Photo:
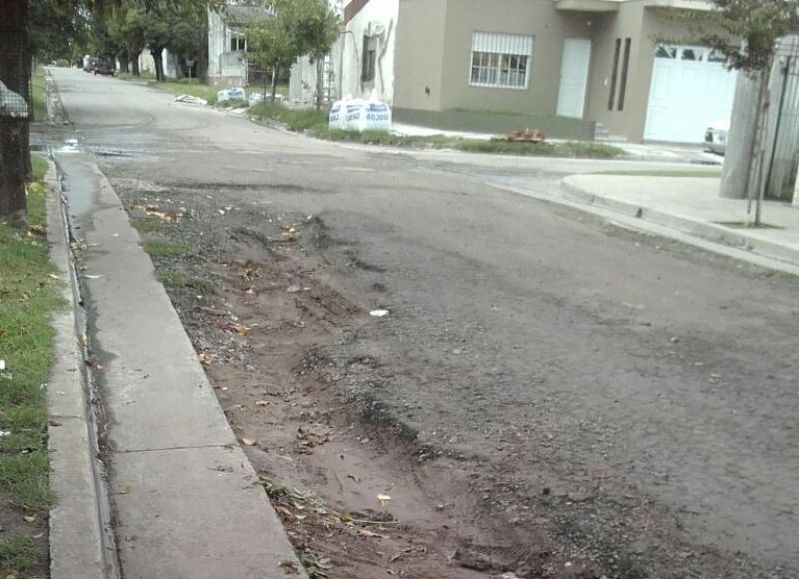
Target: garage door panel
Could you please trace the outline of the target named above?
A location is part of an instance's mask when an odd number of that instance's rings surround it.
[[[644,138],[650,140],[685,142],[702,142],[707,126],[730,118],[734,96],[736,73],[728,71],[723,63],[708,59],[708,50],[701,47],[677,46],[666,49],[658,48],[654,59]]]

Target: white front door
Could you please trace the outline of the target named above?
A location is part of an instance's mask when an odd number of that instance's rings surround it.
[[[711,125],[728,122],[731,114],[737,77],[736,73],[727,69],[724,56],[704,47],[689,46],[657,45],[655,51],[644,136],[646,140],[698,143],[703,142],[705,131]]]
[[[557,115],[576,118],[582,118],[584,113],[591,49],[591,43],[590,39],[567,38],[564,42],[559,93],[557,108]]]

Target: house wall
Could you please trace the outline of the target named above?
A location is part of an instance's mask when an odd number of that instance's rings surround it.
[[[230,51],[231,31],[220,14],[208,9],[208,80],[210,84],[218,86],[245,86],[247,82],[247,67],[243,52],[238,51],[234,52]]]
[[[448,57],[444,60],[442,106],[446,109],[497,110],[518,113],[554,114],[557,102],[564,38],[591,38],[592,30],[588,22],[591,17],[581,13],[559,12],[551,0],[504,0],[488,2],[484,0],[449,0],[447,11],[447,27],[444,52]],[[534,37],[532,60],[528,70],[529,84],[527,89],[491,88],[470,86],[472,51],[472,36],[475,31],[521,34]]]
[[[338,62],[340,70],[336,71],[341,80],[341,92],[344,97],[349,97],[369,99],[373,96],[382,101],[393,103],[395,90],[395,50],[400,0],[370,0],[346,25],[342,40],[344,52]],[[377,47],[375,78],[373,82],[361,82],[363,38],[372,22],[381,23],[385,28],[385,33],[378,38]]]
[[[654,7],[651,0],[628,0],[619,4],[619,11],[599,17],[593,38],[592,73],[590,83],[587,116],[606,126],[611,135],[633,141],[643,140],[656,46],[659,42],[671,42],[677,44],[696,44],[700,34],[699,25],[708,16],[704,3],[697,2],[691,12]],[[623,112],[618,110],[614,103],[613,111],[608,109],[616,37],[622,39],[622,58],[625,38],[631,38],[631,49]],[[707,23],[704,31],[714,31]],[[618,70],[621,77],[621,62]]]
[[[612,136],[633,140],[640,140],[643,134],[653,58],[653,45],[643,39],[644,2],[634,0],[620,3],[618,12],[604,14],[596,18],[595,32],[592,37],[592,75],[589,81],[587,116],[604,125]],[[630,58],[625,93],[625,103],[623,111],[617,111],[617,103],[623,58],[625,38],[631,38]],[[622,39],[616,93],[612,111],[608,108],[614,60],[615,42],[618,37]]]
[[[440,110],[442,106],[443,66],[448,0],[399,0],[399,12],[396,33],[395,77],[394,106],[410,109],[429,110]]]

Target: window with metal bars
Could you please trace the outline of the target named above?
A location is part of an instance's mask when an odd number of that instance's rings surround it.
[[[481,32],[473,32],[470,82],[471,86],[518,89],[525,89],[529,87],[530,73],[534,40],[532,36],[512,34]]]

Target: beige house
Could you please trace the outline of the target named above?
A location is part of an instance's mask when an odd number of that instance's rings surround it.
[[[510,124],[513,113],[533,123],[537,118],[554,137],[561,126],[573,128],[564,132],[584,134],[587,126],[597,135],[637,141],[701,142],[708,125],[729,121],[737,74],[726,69],[723,58],[704,47],[692,45],[689,22],[705,18],[712,5],[698,0],[399,0],[391,51],[372,45],[369,39],[355,39],[353,46],[393,55],[382,76],[393,79],[392,94],[384,97],[394,105],[395,118],[445,124],[454,118],[479,117],[475,110]],[[390,0],[355,0],[347,3],[348,28],[369,5],[392,5]],[[357,55],[352,61],[366,66],[374,63]]]

